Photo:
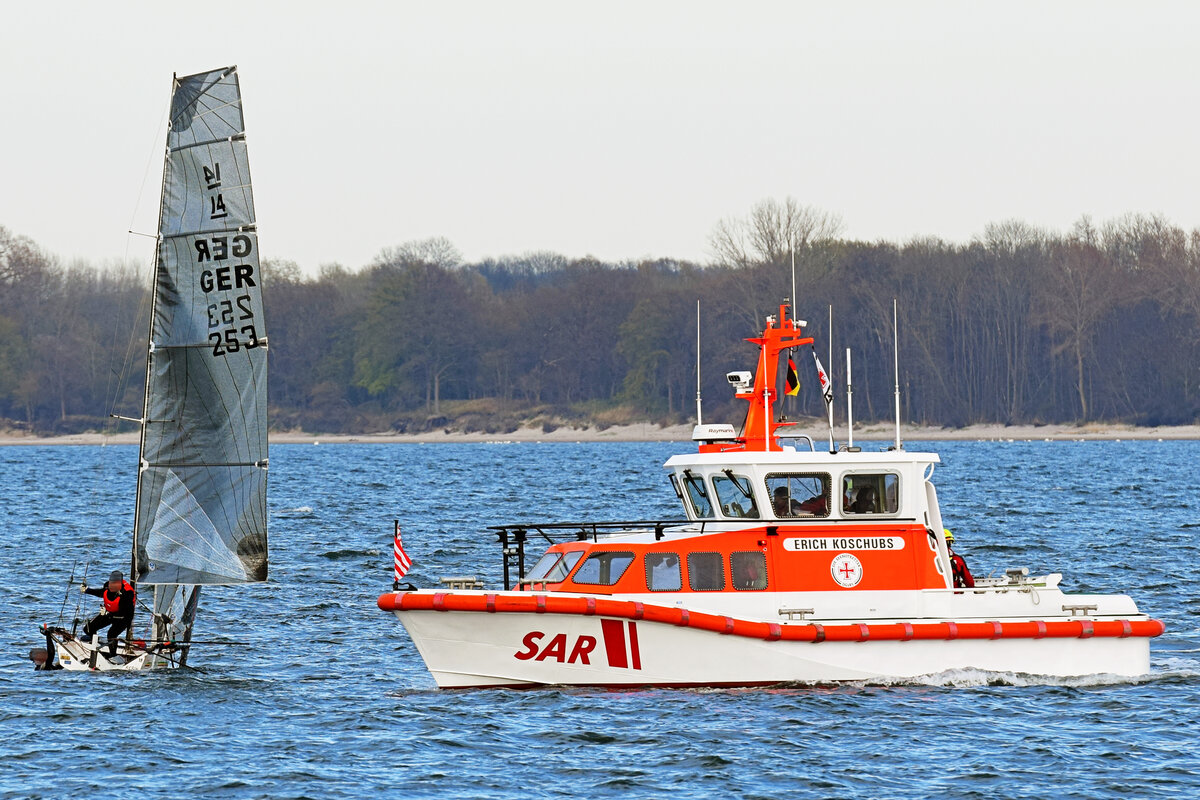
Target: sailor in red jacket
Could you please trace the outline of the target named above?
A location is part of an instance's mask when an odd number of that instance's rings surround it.
[[[954,536],[949,529],[944,529],[945,540],[951,563],[954,587],[959,588],[972,588],[975,584],[973,577],[963,557],[955,553],[953,549]]]
[[[131,584],[124,580],[121,572],[114,570],[104,588],[89,588],[86,583],[81,586],[81,592],[102,598],[104,610],[85,625],[82,638],[90,642],[93,635],[108,625],[107,640],[110,658],[115,655],[118,639],[121,633],[127,630],[131,625],[136,601],[136,594]]]

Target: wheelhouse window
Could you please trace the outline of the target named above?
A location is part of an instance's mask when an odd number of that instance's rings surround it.
[[[706,552],[698,552],[688,554],[688,576],[690,588],[695,591],[722,591],[725,587],[725,579],[723,559],[720,553]]]
[[[660,552],[658,553],[646,553],[645,558],[645,565],[647,588],[651,591],[678,591],[682,588],[681,563],[678,554],[671,552]]]
[[[727,517],[757,519],[760,515],[753,493],[752,483],[749,477],[733,474],[731,470],[724,470],[723,474],[713,477],[713,485],[723,515]]]
[[[771,499],[772,510],[777,518],[783,519],[828,517],[830,513],[830,496],[832,482],[829,473],[772,473],[766,477],[766,486]]]
[[[712,504],[702,476],[697,475],[686,472],[683,477],[683,483],[686,494],[698,518],[709,518],[715,516]]]
[[[577,571],[572,579],[574,583],[581,584],[604,585],[613,585],[618,582],[633,560],[635,555],[631,552],[617,551],[601,551],[590,554]]]
[[[766,558],[764,553],[760,551],[731,552],[730,559],[730,572],[735,590],[763,590],[767,588]]]
[[[858,473],[843,476],[843,511],[850,515],[879,514],[895,514],[898,510],[898,475],[893,473]]]

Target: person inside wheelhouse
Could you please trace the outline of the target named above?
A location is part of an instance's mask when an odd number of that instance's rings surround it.
[[[843,479],[843,513],[852,515],[867,514],[893,514],[897,512],[898,484],[898,477],[895,473],[847,474]]]
[[[827,474],[790,473],[769,475],[766,480],[767,488],[772,498],[772,509],[776,517],[781,518],[825,517],[829,516],[828,489],[830,482]]]

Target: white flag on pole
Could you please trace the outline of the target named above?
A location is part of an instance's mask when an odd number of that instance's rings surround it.
[[[824,400],[827,406],[831,405],[833,401],[833,392],[831,380],[813,349],[812,353],[815,361],[816,369]]]

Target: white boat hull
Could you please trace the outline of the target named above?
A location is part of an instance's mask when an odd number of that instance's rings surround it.
[[[64,670],[90,672],[131,672],[152,669],[174,668],[178,666],[177,657],[172,658],[160,653],[152,653],[143,648],[129,647],[122,641],[118,645],[115,658],[109,659],[107,642],[101,641],[97,647],[83,640],[73,638],[56,638],[55,645],[57,662]]]
[[[546,685],[629,686],[740,686],[795,682],[888,681],[963,669],[1060,677],[1072,677],[1105,673],[1131,677],[1149,673],[1149,641],[1147,637],[1029,638],[886,641],[776,641],[732,635],[652,621],[563,614],[515,613],[491,614],[468,611],[417,611],[394,611],[408,631],[439,688]]]

